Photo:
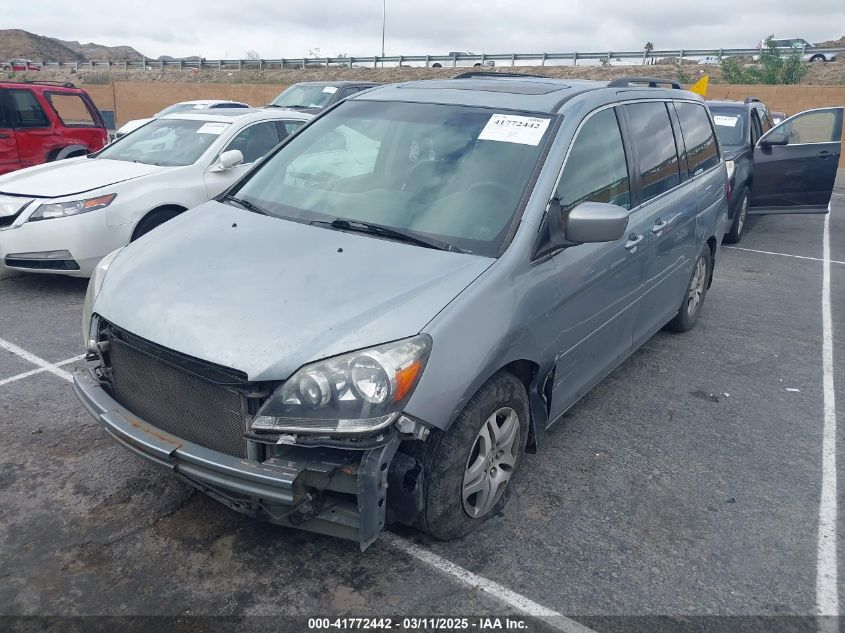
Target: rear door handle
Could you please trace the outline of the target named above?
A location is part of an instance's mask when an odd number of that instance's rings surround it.
[[[826,151],[821,151],[817,156],[818,158],[823,159],[828,159],[833,158],[837,155],[836,154]]]
[[[628,236],[628,240],[625,245],[625,248],[633,253],[635,252],[640,242],[644,239],[644,235],[637,235],[632,233]]]
[[[9,138],[9,134],[4,133],[0,133],[0,139],[5,139]]]
[[[652,233],[659,236],[666,227],[668,226],[669,222],[664,220],[658,219],[652,229]]]

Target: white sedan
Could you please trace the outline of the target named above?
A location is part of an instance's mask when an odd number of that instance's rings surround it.
[[[293,110],[230,109],[211,112],[166,115],[90,156],[43,164],[0,176],[0,266],[10,269],[88,277],[103,256],[132,241],[175,216],[223,192],[278,143],[314,116]]]
[[[165,108],[151,117],[133,120],[127,122],[115,132],[115,138],[119,138],[155,119],[169,114],[173,114],[225,108],[250,108],[248,104],[240,102],[228,100],[193,100],[174,104]]]

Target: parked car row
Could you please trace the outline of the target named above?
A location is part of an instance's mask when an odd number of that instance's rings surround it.
[[[76,375],[74,389],[86,408],[119,444],[177,475],[234,510],[279,524],[355,540],[366,548],[389,522],[409,523],[441,539],[463,537],[503,508],[526,450],[542,449],[545,431],[593,386],[659,330],[688,331],[699,321],[724,236],[740,239],[749,200],[762,212],[824,211],[831,195],[842,126],[842,107],[805,111],[774,127],[760,102],[707,104],[672,81],[632,78],[607,82],[565,81],[513,74],[467,73],[461,78],[370,87],[312,115],[314,101],[290,103],[301,108],[233,109],[165,114],[92,155],[0,177],[0,262],[15,269],[91,276],[81,322],[89,371]]]

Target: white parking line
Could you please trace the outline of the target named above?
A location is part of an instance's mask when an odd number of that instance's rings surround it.
[[[79,361],[85,358],[85,354],[35,369],[10,377],[0,380],[0,386],[1,386],[35,375],[46,372],[52,372],[52,370],[57,369],[65,365]],[[62,373],[66,374],[69,372],[64,372]]]
[[[4,349],[10,352],[39,367],[39,371],[46,371],[63,379],[69,381],[73,380],[72,374],[60,368],[59,365],[79,359],[72,359],[56,364],[51,363],[29,352],[10,342],[0,338],[0,348]],[[5,381],[11,382],[10,378]]]
[[[478,575],[432,552],[421,547],[409,540],[390,532],[385,532],[379,538],[402,552],[464,584],[486,593],[503,603],[529,616],[542,618],[551,626],[566,633],[596,633],[593,630],[555,611],[541,605],[488,579]]]
[[[819,258],[775,252],[751,249],[732,246],[723,246],[723,248],[728,249],[763,254],[780,256],[815,261],[819,262],[826,261],[832,264],[836,264],[845,265],[845,261],[831,260],[824,260],[823,258]]]
[[[823,407],[824,413],[822,459],[822,479],[820,501],[817,552],[817,569],[816,592],[817,613],[822,616],[839,616],[837,553],[837,486],[836,463],[836,440],[837,430],[834,377],[832,321],[830,279],[830,214],[825,217],[823,241],[822,318],[823,332],[822,364],[823,368]],[[824,623],[836,627],[836,619]]]

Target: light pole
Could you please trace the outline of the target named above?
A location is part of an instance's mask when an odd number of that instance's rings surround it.
[[[383,58],[385,55],[385,39],[386,17],[386,0],[383,0],[383,5],[382,28],[382,36],[381,57]],[[384,63],[382,58],[382,68]]]

